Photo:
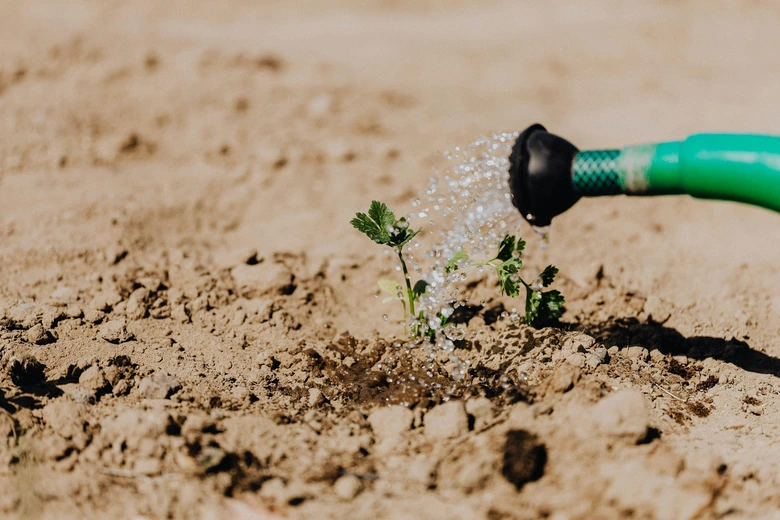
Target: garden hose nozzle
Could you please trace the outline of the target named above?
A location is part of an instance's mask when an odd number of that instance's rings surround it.
[[[510,158],[510,187],[513,203],[529,223],[535,226],[548,226],[552,218],[571,208],[582,196],[687,194],[696,197],[744,202],[780,212],[780,137],[742,134],[695,134],[684,140],[631,146],[625,148],[581,151],[565,139],[550,133],[541,125],[534,124],[521,133],[514,144]]]

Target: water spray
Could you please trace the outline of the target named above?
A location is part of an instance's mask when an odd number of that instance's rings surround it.
[[[510,186],[513,204],[531,225],[541,227],[550,225],[552,218],[568,210],[582,197],[588,197],[623,194],[639,196],[685,194],[695,197],[742,202],[780,212],[780,137],[742,134],[695,134],[684,140],[630,146],[620,149],[580,150],[568,141],[547,131],[542,125],[535,124],[523,131],[516,140],[510,156]]]

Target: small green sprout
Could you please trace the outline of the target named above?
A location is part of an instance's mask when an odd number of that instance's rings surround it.
[[[520,271],[523,265],[522,254],[526,244],[522,239],[507,234],[499,244],[497,255],[492,259],[481,261],[471,261],[466,253],[462,250],[455,253],[444,266],[447,273],[473,266],[490,266],[496,270],[501,294],[516,297],[520,296],[520,287],[524,286],[526,293],[525,315],[527,324],[535,324],[559,318],[563,313],[564,298],[558,290],[541,291],[552,284],[559,270],[553,266],[548,266],[542,271],[534,284],[529,284],[520,277]],[[357,229],[365,234],[376,243],[392,247],[399,258],[404,276],[405,289],[394,280],[383,279],[378,281],[378,286],[389,295],[384,301],[388,302],[397,299],[402,302],[405,319],[410,315],[419,318],[419,322],[412,330],[412,337],[420,337],[420,323],[425,321],[422,311],[417,315],[415,306],[428,288],[427,282],[419,279],[413,286],[403,254],[403,247],[420,232],[409,229],[409,224],[405,218],[396,219],[394,212],[388,208],[386,204],[373,200],[367,213],[358,213],[350,223]],[[448,323],[448,318],[440,314],[441,327]],[[431,337],[435,336],[435,331],[427,329],[425,335]]]

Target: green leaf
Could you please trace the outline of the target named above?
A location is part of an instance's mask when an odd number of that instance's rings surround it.
[[[544,287],[550,286],[553,282],[559,270],[555,267],[549,264],[542,272],[539,276],[542,281]]]
[[[429,284],[423,280],[418,280],[414,285],[412,290],[416,298],[419,298],[420,295],[424,294],[427,290]]]
[[[522,261],[516,258],[511,258],[508,260],[503,262],[495,267],[498,275],[501,293],[513,297],[519,296],[520,283],[519,272],[522,265]]]
[[[563,296],[558,290],[554,290],[542,293],[542,301],[539,307],[539,320],[551,320],[559,318],[563,314],[565,300]]]
[[[512,258],[512,254],[515,249],[515,237],[511,235],[507,235],[500,243],[498,253],[496,259],[503,261],[508,260]]]
[[[537,321],[539,314],[539,310],[542,300],[541,292],[527,289],[526,298],[526,323],[531,324],[535,323]]]
[[[559,291],[555,290],[544,292],[528,290],[526,300],[526,323],[533,324],[553,320],[558,318],[563,314],[564,298]]]
[[[367,215],[363,213],[357,213],[355,218],[351,219],[351,223],[355,228],[364,233],[371,239],[377,243],[382,244],[391,244],[392,236],[390,230],[394,228],[396,222],[394,213],[383,203],[376,201],[372,201]]]
[[[394,223],[389,245],[400,248],[402,247],[416,236],[421,230],[419,229],[415,231],[408,228],[408,224],[405,218],[403,217]]]
[[[458,270],[458,263],[464,260],[468,260],[468,255],[461,249],[460,251],[456,252],[453,256],[447,263],[445,267],[446,272],[449,273],[453,271]]]

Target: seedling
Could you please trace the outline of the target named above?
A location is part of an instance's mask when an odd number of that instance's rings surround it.
[[[535,324],[559,318],[563,312],[564,298],[558,290],[541,291],[550,286],[559,270],[553,266],[548,266],[539,275],[533,284],[528,283],[519,275],[522,267],[522,253],[526,244],[523,240],[507,234],[500,243],[495,257],[487,260],[473,260],[462,250],[454,254],[448,261],[445,268],[447,273],[475,266],[486,266],[494,268],[497,274],[501,293],[512,297],[520,296],[520,286],[525,287],[525,317],[527,323]],[[431,337],[435,336],[435,331],[421,326],[425,321],[422,311],[418,314],[415,310],[420,298],[428,289],[428,284],[423,280],[419,280],[413,285],[403,253],[403,247],[411,241],[421,230],[410,230],[408,221],[404,218],[396,219],[394,212],[383,203],[373,200],[367,213],[357,213],[351,224],[378,244],[390,246],[398,256],[404,276],[405,289],[394,280],[383,279],[378,281],[378,286],[390,296],[385,301],[400,300],[403,304],[405,323],[410,316],[418,319],[412,326],[412,336],[416,338],[424,335]],[[448,318],[440,313],[438,317],[442,327],[447,325]]]

